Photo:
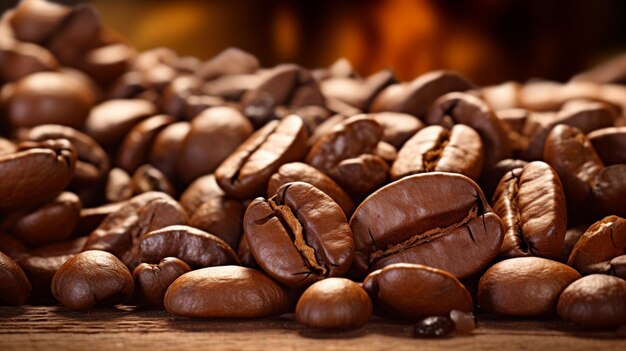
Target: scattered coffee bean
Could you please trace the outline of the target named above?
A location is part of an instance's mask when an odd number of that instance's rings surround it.
[[[167,289],[173,281],[183,274],[192,270],[187,264],[179,259],[171,257],[166,257],[157,264],[142,263],[136,267],[133,273],[133,277],[135,282],[135,292],[139,297],[142,302],[150,306],[163,307],[163,300]]]
[[[421,320],[416,324],[413,332],[413,336],[417,338],[435,338],[448,336],[453,333],[455,329],[455,325],[451,318],[446,316],[432,316]]]

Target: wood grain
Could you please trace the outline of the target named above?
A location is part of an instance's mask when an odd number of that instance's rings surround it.
[[[173,318],[163,311],[140,310],[130,307],[121,307],[113,309],[99,309],[84,313],[73,312],[58,306],[30,306],[26,307],[0,307],[0,350],[57,350],[61,349],[82,350],[235,350],[243,349],[258,350],[423,350],[586,350],[626,350],[626,336],[612,331],[592,331],[584,330],[560,321],[538,321],[482,318],[477,329],[471,335],[459,335],[444,339],[414,339],[410,337],[413,326],[375,318],[366,326],[356,331],[324,332],[308,330],[298,325],[293,315],[285,315],[278,318],[255,320],[198,320]]]

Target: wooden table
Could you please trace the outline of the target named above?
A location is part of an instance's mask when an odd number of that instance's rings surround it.
[[[514,320],[482,318],[477,329],[470,335],[463,335],[442,339],[414,339],[410,337],[413,326],[375,318],[365,327],[355,331],[331,332],[310,331],[298,325],[293,315],[286,315],[278,318],[258,320],[204,320],[176,319],[161,311],[138,310],[131,307],[121,307],[113,309],[100,309],[82,313],[74,312],[55,306],[28,307],[0,307],[0,350],[56,350],[60,349],[85,350],[231,350],[247,349],[268,350],[505,350],[539,350],[543,351],[564,350],[626,350],[626,335],[605,331],[586,331],[560,321],[539,322],[526,320]]]

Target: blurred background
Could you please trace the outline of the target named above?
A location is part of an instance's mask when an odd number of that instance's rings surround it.
[[[193,55],[205,60],[232,45],[253,53],[267,67],[284,62],[294,62],[310,68],[328,66],[341,57],[346,57],[360,73],[366,75],[387,67],[393,68],[400,80],[409,80],[426,71],[444,68],[458,70],[480,85],[493,84],[507,80],[524,81],[534,77],[565,81],[575,74],[618,54],[626,51],[626,2],[618,0],[575,1],[557,0],[552,1],[538,0],[512,1],[488,0],[455,1],[451,0],[370,0],[348,1],[318,0],[314,1],[210,0],[104,0],[79,1],[55,1],[66,4],[90,2],[98,9],[106,26],[120,33],[141,50],[162,46],[171,47],[181,55]],[[14,6],[19,0],[0,0],[1,11]]]

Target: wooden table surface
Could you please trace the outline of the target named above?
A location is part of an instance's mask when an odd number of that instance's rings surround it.
[[[478,328],[470,335],[456,336],[444,339],[414,339],[410,337],[413,326],[375,318],[366,327],[353,331],[331,332],[310,331],[298,325],[293,315],[286,315],[278,318],[257,320],[198,320],[173,318],[163,311],[140,310],[128,307],[95,310],[81,313],[73,312],[59,306],[0,307],[0,350],[56,350],[60,349],[83,350],[231,350],[247,349],[254,350],[490,350],[539,350],[543,351],[562,350],[626,350],[626,335],[612,331],[587,331],[557,320],[543,322],[486,318],[481,318]]]

